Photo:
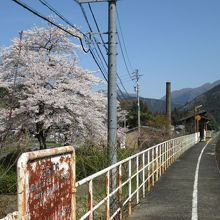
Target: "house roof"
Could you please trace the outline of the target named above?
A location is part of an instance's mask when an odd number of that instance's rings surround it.
[[[209,120],[206,114],[208,112],[206,110],[203,110],[196,112],[196,115],[200,115],[202,118],[203,119]],[[182,122],[182,121],[186,121],[192,119],[194,120],[195,116],[195,113],[193,112],[191,112],[190,115],[187,116],[179,120]]]

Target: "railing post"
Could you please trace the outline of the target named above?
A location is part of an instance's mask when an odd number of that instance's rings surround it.
[[[143,184],[142,188],[143,194],[143,198],[145,198],[145,184],[146,186],[145,181],[145,153],[143,153],[142,156],[142,170],[143,168],[142,175],[142,184]]]
[[[178,142],[178,147],[177,151],[178,149],[177,158],[179,158],[179,154],[180,150],[181,146],[180,148],[181,144],[181,139],[179,139]]]
[[[185,144],[183,139],[181,140],[181,144],[180,155],[178,156],[182,155],[183,149]]]
[[[161,154],[162,160],[161,164],[162,166],[162,170],[161,170],[163,175],[164,171],[164,144],[161,144],[161,152],[162,150]]]
[[[128,210],[128,214],[131,215],[131,186],[132,188],[131,183],[131,160],[129,160],[129,199]]]
[[[155,173],[154,174],[155,167],[154,154],[154,147],[151,151],[152,155],[152,186],[154,186],[154,182],[155,176],[154,177]]]
[[[171,143],[172,142],[168,141],[168,168],[171,164]]]
[[[139,201],[139,156],[137,156],[136,159],[136,191],[137,189],[136,198],[136,202],[138,205]]]
[[[110,199],[109,195],[110,189],[110,174],[109,170],[106,174],[106,198],[107,196],[106,205],[106,220],[109,220],[110,218]]]
[[[165,171],[168,167],[168,142],[166,142],[166,166]]]
[[[175,163],[176,160],[176,139],[174,139],[173,142],[173,159]]]
[[[169,142],[167,142],[167,168],[169,168]]]
[[[163,175],[162,174],[162,146],[160,143],[159,148],[159,176]]]
[[[148,171],[148,193],[150,191],[151,185],[151,176],[150,178],[151,174],[151,170],[150,167],[151,169],[150,160],[150,150],[148,150],[147,153],[147,157],[148,161],[147,159],[148,167],[147,165]]]
[[[166,171],[167,167],[167,142],[165,142],[165,170],[163,171]]]
[[[169,155],[169,167],[171,164],[171,141],[169,141],[168,144],[168,148],[169,150],[168,149]]]
[[[119,200],[120,208],[119,219],[122,220],[123,216],[122,209],[123,209],[122,204],[122,166],[120,163],[119,167],[118,176],[119,192]]]
[[[90,212],[89,216],[89,220],[93,220],[93,214],[92,210],[93,206],[93,180],[90,180],[89,183],[88,199],[88,207]]]
[[[159,174],[159,168],[158,163],[159,165],[158,159],[159,161],[158,152],[158,146],[157,144],[155,151],[156,149],[156,159],[155,157],[156,161],[156,181],[158,181],[159,177],[158,178]]]
[[[110,199],[109,195],[110,189],[110,173],[109,170],[106,174],[105,179],[105,188],[107,200],[106,201],[106,219],[109,220],[110,218]]]

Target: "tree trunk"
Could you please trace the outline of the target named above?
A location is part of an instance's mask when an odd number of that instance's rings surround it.
[[[44,130],[43,125],[44,127],[44,122],[42,121],[40,121],[36,123],[36,128],[37,134],[36,136],[39,142],[40,148],[41,149],[45,149],[47,148],[46,143],[47,131]],[[44,104],[45,103],[41,102],[39,104],[39,110],[38,115],[40,115],[44,114]]]
[[[46,149],[47,148],[46,143],[46,139],[43,134],[43,132],[41,132],[35,136],[37,137],[37,138],[39,142],[40,148],[41,149]]]
[[[36,125],[37,134],[36,136],[39,142],[40,148],[41,149],[45,149],[47,148],[46,143],[46,136],[47,136],[45,131],[43,129],[43,122],[38,122]]]

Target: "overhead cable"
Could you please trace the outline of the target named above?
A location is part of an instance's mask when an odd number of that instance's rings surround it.
[[[79,36],[74,34],[68,30],[64,28],[60,25],[55,23],[55,22],[52,21],[48,18],[41,14],[37,11],[26,4],[18,0],[12,0],[12,1],[21,6],[35,15],[46,21],[51,24],[55,26],[61,30],[76,38],[78,38],[80,41],[80,43],[84,52],[87,53],[90,51],[85,49],[83,44],[82,42],[82,38]]]
[[[91,33],[93,32],[92,28],[90,24],[84,8],[83,7],[81,3],[80,5],[80,9],[81,7],[82,12],[87,23]],[[101,33],[98,23],[95,17],[94,13],[90,4],[88,4],[89,6],[90,11],[92,15],[93,19],[97,29],[98,33]],[[108,64],[101,50],[95,37],[93,37],[95,42],[102,57],[107,67],[108,67]],[[127,95],[130,96],[125,87],[118,73],[116,73],[120,83],[124,90]],[[105,45],[104,39],[103,39],[101,34],[99,34],[102,41],[102,43],[107,52],[108,52],[108,48]]]
[[[122,38],[122,42],[124,47],[125,53],[127,57],[128,62],[131,69],[133,72],[133,67],[131,63],[130,59],[128,55],[127,48],[125,43],[125,39],[124,38],[121,24],[118,11],[116,7],[116,10],[117,18],[119,30]],[[130,73],[130,71],[128,71],[130,76],[131,76]]]
[[[45,0],[37,0],[40,2],[50,10],[54,13],[66,23],[76,30],[80,33],[85,37],[86,35],[74,25],[67,19],[62,15],[52,6]]]
[[[102,41],[104,48],[105,46],[106,51],[108,51],[108,49],[105,44],[104,40],[101,33],[99,26],[94,14],[90,3],[88,3],[89,7],[91,13],[95,24],[98,32]]]

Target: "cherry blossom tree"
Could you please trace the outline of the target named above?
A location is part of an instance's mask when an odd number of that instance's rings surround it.
[[[46,28],[34,27],[22,33],[22,38],[14,40],[11,46],[4,48],[1,52],[0,79],[0,87],[4,87],[8,91],[11,102],[10,107],[1,110],[9,117],[0,117],[0,130],[4,130],[7,122],[13,121],[13,128],[18,130],[27,129],[33,133],[38,140],[41,148],[46,148],[46,140],[50,132],[56,130],[64,133],[67,140],[70,143],[80,144],[89,139],[95,140],[96,143],[106,139],[106,107],[107,101],[106,97],[103,93],[93,90],[94,86],[103,82],[91,72],[79,67],[75,51],[81,47],[72,43],[68,34],[57,28],[50,26]],[[70,31],[76,35],[81,36],[75,29]]]

